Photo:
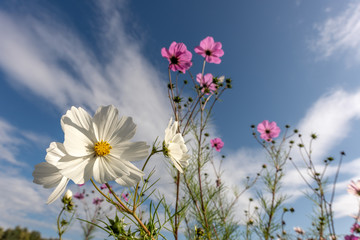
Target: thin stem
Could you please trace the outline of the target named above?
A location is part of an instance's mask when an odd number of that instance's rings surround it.
[[[60,222],[60,218],[65,209],[65,206],[64,206],[58,216],[57,221],[57,226],[58,230],[59,240],[62,240],[62,236],[63,232],[61,231]]]

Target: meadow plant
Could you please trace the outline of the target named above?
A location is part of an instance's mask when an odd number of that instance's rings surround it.
[[[69,192],[62,198],[63,206],[58,218],[58,233],[60,240],[70,220],[61,220],[62,214],[66,211],[74,214],[72,197],[82,204],[86,216],[81,222],[85,240],[92,237],[96,227],[102,230],[115,239],[166,239],[165,232],[170,232],[174,239],[180,239],[180,234],[189,239],[290,239],[294,236],[298,239],[302,239],[306,232],[298,226],[294,228],[295,234],[288,234],[285,229],[285,215],[294,212],[294,208],[285,206],[288,196],[282,193],[281,189],[285,172],[285,166],[290,160],[310,189],[309,198],[313,199],[319,214],[314,222],[316,239],[325,239],[327,235],[336,240],[332,206],[337,179],[343,155],[342,153],[330,194],[327,187],[328,180],[325,176],[327,166],[334,160],[330,157],[324,161],[325,167],[320,171],[311,158],[311,143],[317,137],[314,133],[309,147],[305,147],[300,134],[298,144],[302,158],[311,180],[307,180],[289,155],[295,143],[292,139],[289,146],[284,146],[298,131],[288,135],[288,124],[279,142],[274,140],[280,136],[281,130],[276,123],[265,120],[252,128],[254,137],[264,150],[267,163],[259,166],[259,172],[253,176],[244,176],[244,183],[240,188],[231,191],[228,185],[224,182],[222,164],[227,159],[222,150],[225,144],[219,136],[211,136],[209,127],[214,107],[224,92],[232,88],[232,80],[220,74],[206,72],[206,64],[220,64],[224,52],[221,44],[209,36],[202,40],[193,50],[204,59],[199,71],[193,76],[192,69],[195,65],[192,60],[193,55],[184,43],[172,42],[169,48],[161,48],[161,54],[168,62],[168,74],[167,91],[170,104],[171,114],[168,124],[150,146],[145,141],[131,142],[136,132],[136,125],[131,117],[120,117],[117,108],[111,105],[99,107],[93,116],[80,107],[71,107],[61,119],[61,126],[64,132],[64,143],[52,142],[47,150],[46,161],[35,166],[34,182],[48,188],[55,188],[47,202],[52,203],[63,194],[70,180],[81,186],[90,180],[95,190],[91,191],[91,204],[85,199],[90,197],[85,189],[69,197]],[[159,179],[154,179],[155,168],[146,175],[145,170],[152,158],[162,154],[167,161],[172,182],[173,192],[158,192],[156,187]],[[256,186],[255,197],[249,198],[249,204],[240,221],[236,205],[243,194]],[[356,221],[347,239],[357,239],[359,228]],[[352,184],[348,191],[360,196],[359,182]],[[111,187],[110,183],[124,187],[121,194],[115,192],[115,187]],[[144,160],[141,168],[136,167],[132,162]]]

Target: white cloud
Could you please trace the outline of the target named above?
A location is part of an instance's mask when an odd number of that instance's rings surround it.
[[[95,52],[87,45],[83,43],[80,36],[62,23],[53,16],[48,16],[43,12],[40,19],[25,14],[21,15],[10,15],[0,10],[0,31],[7,34],[0,34],[0,53],[0,68],[11,78],[11,84],[24,88],[54,104],[63,113],[72,105],[83,106],[94,111],[100,105],[115,104],[123,115],[132,115],[139,126],[138,136],[152,142],[166,124],[170,111],[168,100],[166,96],[166,83],[161,81],[162,76],[143,55],[139,42],[131,38],[127,33],[122,20],[121,4],[114,1],[99,2],[99,11],[96,23],[100,25],[104,32],[98,33],[98,40],[103,56],[97,57]]]
[[[24,167],[25,163],[18,160],[17,158],[20,154],[20,149],[19,151],[20,146],[26,146],[34,143],[41,146],[45,144],[43,143],[49,139],[49,138],[45,136],[40,136],[32,132],[18,129],[5,120],[0,118],[0,150],[1,154],[0,157],[0,161],[5,161],[11,164]]]
[[[353,57],[358,60],[360,60],[360,1],[352,1],[343,12],[334,17],[330,17],[322,23],[314,25],[319,35],[311,43],[312,49],[320,54],[321,58],[326,59],[333,55],[341,53],[349,53],[349,56]]]

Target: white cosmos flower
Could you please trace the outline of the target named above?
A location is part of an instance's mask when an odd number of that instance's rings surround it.
[[[69,189],[68,189],[65,194],[64,197],[66,199],[67,199],[71,200],[73,195],[72,191]]]
[[[135,135],[136,127],[131,117],[123,117],[119,119],[118,114],[118,110],[113,106],[99,107],[92,119],[84,109],[72,107],[61,119],[61,125],[65,135],[63,144],[53,142],[47,150],[46,162],[35,165],[34,178],[34,182],[42,185],[46,188],[56,188],[49,198],[48,203],[55,201],[61,195],[65,189],[69,179],[73,180],[76,184],[83,184],[92,177],[100,184],[115,180],[119,184],[125,186],[133,186],[140,181],[144,173],[129,161],[141,160],[147,156],[149,147],[145,142],[132,142],[128,141]]]
[[[172,161],[175,167],[182,173],[184,167],[188,166],[188,160],[190,156],[187,154],[188,150],[185,144],[185,142],[181,134],[182,133],[177,133],[178,126],[178,122],[176,120],[172,125],[172,119],[170,119],[168,126],[165,131],[165,133],[164,146],[166,150],[166,154]]]

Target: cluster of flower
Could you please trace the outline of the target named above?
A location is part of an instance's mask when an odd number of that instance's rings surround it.
[[[351,235],[347,235],[345,236],[345,240],[359,240],[360,238],[359,236],[356,236],[356,234],[359,235],[360,233],[360,226],[358,223],[360,215],[360,208],[358,214],[355,218],[356,220],[351,229],[350,228]],[[358,182],[351,181],[351,182],[348,186],[348,193],[349,193],[357,197],[360,197],[360,180],[356,181]]]

